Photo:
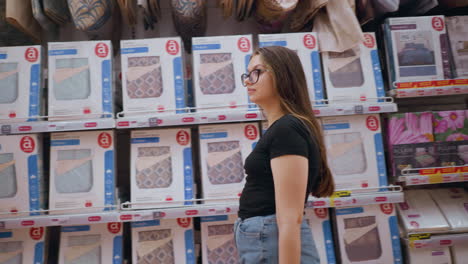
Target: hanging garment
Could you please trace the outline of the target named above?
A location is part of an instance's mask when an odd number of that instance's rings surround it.
[[[58,150],[57,157],[57,161],[55,167],[55,187],[58,193],[76,193],[89,192],[93,186],[93,174],[91,149],[77,149],[73,150]]]
[[[136,161],[136,180],[138,188],[142,189],[165,188],[169,187],[172,183],[173,179],[172,170],[172,163],[170,147],[142,147],[138,149],[138,157]]]
[[[170,264],[174,263],[174,252],[173,239],[171,229],[160,229],[162,230],[144,231],[138,233],[137,264],[169,263]]]
[[[70,15],[66,0],[43,0],[43,6],[45,14],[53,21],[60,26],[66,24],[70,19]]]
[[[400,3],[400,0],[374,0],[373,3],[376,12],[378,16],[381,16],[386,14],[387,13],[395,12],[398,11]]]
[[[377,260],[382,254],[382,248],[375,216],[366,216],[364,217],[360,217],[344,219],[345,228],[345,232],[343,237],[345,244],[346,253],[349,259],[354,262]]]
[[[68,5],[72,19],[74,23],[76,28],[83,31],[94,31],[99,29],[110,19],[112,15],[113,3],[111,0],[68,0]]]
[[[6,0],[6,21],[15,28],[31,37],[36,43],[40,43],[41,39],[41,30],[40,26],[37,21],[33,18],[31,4],[31,0]]]
[[[223,264],[238,263],[238,254],[236,245],[234,239],[233,224],[225,224],[223,225],[216,225],[208,226],[208,243],[207,241],[208,263],[211,264]]]
[[[340,0],[329,0],[325,10],[321,10],[316,16],[314,23],[314,31],[316,31],[318,35],[319,45],[321,51],[343,52],[344,51],[355,47],[364,41],[364,36],[360,25],[350,3],[355,1],[350,0],[346,1]]]
[[[132,26],[136,25],[137,21],[136,12],[137,14],[137,1],[131,0],[116,0],[119,5],[121,13],[121,15],[124,19],[127,24]]]
[[[200,87],[203,94],[225,94],[232,93],[235,89],[235,83],[234,68],[232,59],[230,53],[217,53],[213,54],[200,54],[200,70],[199,74],[200,82]]]
[[[42,28],[50,32],[55,36],[58,32],[58,28],[56,24],[45,15],[43,5],[43,0],[31,0],[32,11],[33,15],[36,20],[40,25]]]
[[[243,21],[249,17],[250,17],[253,10],[254,0],[237,0],[237,5],[235,8],[235,18],[239,21]]]
[[[357,0],[356,3],[356,13],[359,21],[361,25],[364,25],[371,21],[375,19],[376,15],[375,9],[374,8],[373,1],[369,0]]]
[[[256,6],[256,21],[260,24],[260,28],[261,32],[266,33],[280,33],[284,22],[288,17],[291,12],[295,9],[298,3],[298,0],[289,0],[285,1],[275,0],[258,0]]]
[[[163,92],[163,84],[160,60],[160,56],[150,56],[146,57],[132,57],[128,58],[127,85],[127,93],[130,98],[151,98],[160,97]]]
[[[11,25],[7,21],[7,14],[6,12],[7,0],[0,0],[0,46],[13,46],[32,45],[34,42],[33,38],[32,38]]]
[[[0,155],[0,183],[1,181],[0,188],[0,199],[5,198],[10,198],[15,196],[17,192],[17,182],[15,164],[13,153],[4,153]]]
[[[23,264],[22,256],[23,254],[23,242],[21,241],[11,241],[7,242],[0,242],[0,264]]]
[[[191,54],[191,39],[194,37],[199,37],[204,35],[206,30],[207,17],[206,12],[206,0],[171,0],[172,15],[175,27],[177,32],[181,37],[184,43],[184,48]]]
[[[329,156],[329,161],[331,169],[334,175],[341,176],[363,173],[367,168],[367,164],[363,141],[361,134],[357,132],[352,133],[334,134],[326,135],[327,148],[327,152]]]
[[[211,184],[216,185],[223,184],[238,183],[242,181],[244,177],[244,173],[242,158],[239,141],[227,141],[225,142],[220,142],[208,143],[208,154],[207,159],[208,177]]]
[[[292,31],[302,31],[306,28],[311,24],[313,19],[317,12],[327,4],[329,0],[316,0],[312,1],[299,1],[291,17],[290,27]]]
[[[18,96],[18,63],[0,63],[0,92],[1,90],[0,97],[0,104],[10,104],[15,102]]]
[[[222,0],[218,1],[218,6],[222,9],[223,13],[223,16],[225,19],[231,16],[234,8],[234,0]]]
[[[57,100],[74,100],[85,99],[89,97],[91,93],[91,89],[89,63],[87,58],[70,58],[66,59],[56,59],[56,70],[54,74],[54,95]]]
[[[340,53],[332,52],[328,52],[328,68],[330,80],[335,88],[350,88],[362,86],[364,83],[364,78],[359,47],[354,49],[350,49]]]
[[[68,247],[64,257],[65,259],[64,264],[86,264],[90,263],[97,264],[101,264],[101,256],[102,252],[101,245],[101,235],[80,235],[78,236],[70,236],[68,239]]]

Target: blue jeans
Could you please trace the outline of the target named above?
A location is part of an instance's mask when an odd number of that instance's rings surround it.
[[[234,230],[235,240],[240,258],[239,259],[241,264],[265,263],[269,264],[278,263],[278,244],[279,246],[278,237],[279,237],[278,228],[276,221],[276,215],[269,215],[267,216],[260,216],[248,218],[244,220],[238,219],[234,225]],[[311,231],[304,218],[301,227],[301,264],[319,264],[320,262],[318,253],[313,239]]]

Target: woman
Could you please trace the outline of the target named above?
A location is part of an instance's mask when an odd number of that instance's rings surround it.
[[[326,159],[322,132],[318,121],[313,114],[304,73],[300,60],[295,52],[283,47],[273,46],[258,49],[253,55],[248,66],[248,74],[242,74],[243,85],[247,87],[250,100],[263,109],[268,121],[269,127],[245,162],[246,183],[240,199],[239,218],[235,224],[235,237],[241,263],[305,263],[312,264],[320,262],[310,229],[303,218],[305,203],[309,194],[319,197],[330,196],[334,190],[334,183]]]

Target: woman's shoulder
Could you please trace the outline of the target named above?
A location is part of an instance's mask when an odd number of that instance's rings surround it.
[[[276,121],[271,128],[273,131],[277,131],[281,133],[286,133],[295,131],[300,132],[305,132],[306,128],[302,121],[298,118],[291,114],[286,114]]]

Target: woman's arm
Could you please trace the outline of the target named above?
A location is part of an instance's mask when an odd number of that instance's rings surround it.
[[[308,174],[308,161],[305,157],[297,155],[285,155],[271,159],[271,166],[274,180],[276,211],[276,215],[279,232],[279,263],[282,264],[288,263],[299,264],[301,255],[301,226],[304,208],[304,200],[306,193]]]

